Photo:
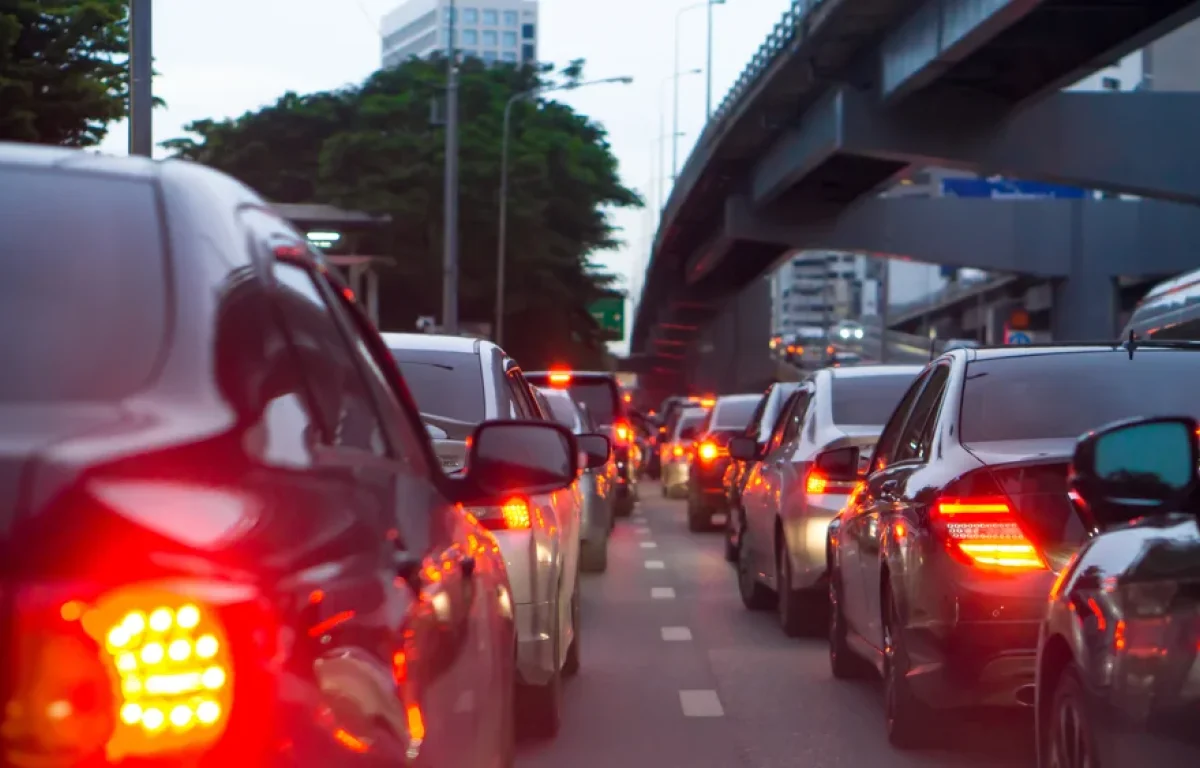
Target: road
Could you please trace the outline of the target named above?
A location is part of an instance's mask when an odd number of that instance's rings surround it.
[[[886,744],[878,682],[836,682],[830,674],[824,638],[794,640],[784,637],[772,613],[751,614],[739,602],[732,568],[723,560],[720,534],[691,534],[686,531],[683,502],[661,500],[658,485],[643,484],[641,508],[633,520],[620,521],[612,537],[608,573],[585,578],[582,612],[582,672],[566,687],[564,725],[556,741],[521,745],[517,768],[876,768],[907,766],[950,768],[1028,768],[1033,762],[1032,726],[1027,711],[1002,715],[978,713],[946,720],[948,744],[936,750],[902,754]]]

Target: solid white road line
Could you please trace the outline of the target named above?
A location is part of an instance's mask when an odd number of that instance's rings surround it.
[[[668,587],[653,587],[651,590],[651,599],[675,599],[676,596],[674,588]]]
[[[661,570],[665,569],[665,563],[660,560],[649,560],[645,562],[645,568],[651,570]]]
[[[672,641],[676,642],[691,641],[693,638],[691,631],[688,627],[662,627],[661,630],[662,639],[665,641]]]
[[[644,541],[640,543],[640,547],[644,549],[653,549],[657,548],[657,544],[652,541]]]
[[[681,690],[679,694],[683,714],[688,717],[721,717],[725,715],[718,696],[716,690]]]

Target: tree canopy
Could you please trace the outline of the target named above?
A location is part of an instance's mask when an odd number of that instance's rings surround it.
[[[128,93],[128,0],[0,0],[0,140],[7,140],[82,147],[98,144],[106,136],[108,124],[125,116]]]
[[[382,327],[410,331],[419,315],[440,315],[443,230],[444,130],[440,117],[446,61],[433,56],[375,72],[359,86],[305,95],[287,93],[272,105],[232,120],[200,120],[186,127],[200,139],[178,139],[165,144],[179,155],[211,165],[244,181],[276,203],[320,202],[392,217],[389,249],[393,262],[384,272],[380,297]],[[596,364],[604,346],[586,307],[613,282],[588,261],[593,254],[618,244],[605,209],[641,206],[639,197],[621,183],[604,128],[561,103],[542,99],[520,99],[514,104],[510,136],[505,347],[528,367],[563,362],[579,365]],[[498,66],[467,58],[460,69],[460,316],[467,322],[493,322],[503,111],[511,97],[548,85],[567,86],[581,79],[583,62],[574,62],[557,74],[550,68]]]

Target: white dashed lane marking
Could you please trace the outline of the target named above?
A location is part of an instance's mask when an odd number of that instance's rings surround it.
[[[693,639],[691,631],[688,627],[661,627],[661,633],[663,641],[682,642],[690,641]]]
[[[651,570],[661,570],[665,569],[665,563],[660,560],[649,560],[645,562],[645,568]]]
[[[657,544],[652,541],[645,541],[640,543],[640,547],[644,549],[653,549],[657,548]]]
[[[668,587],[653,587],[651,590],[651,595],[652,599],[675,599],[676,596],[674,588]]]
[[[712,690],[680,690],[679,695],[683,714],[687,717],[724,717],[724,711],[716,691]]]

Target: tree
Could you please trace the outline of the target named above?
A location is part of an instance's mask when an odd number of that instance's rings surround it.
[[[128,0],[0,0],[0,139],[81,147],[97,144],[106,136],[108,124],[125,116],[128,96]]]
[[[392,267],[382,276],[381,326],[409,330],[418,316],[440,314],[443,215],[444,129],[437,117],[445,80],[445,61],[436,57],[378,71],[356,87],[304,96],[288,93],[273,105],[233,120],[196,122],[187,127],[200,138],[168,142],[178,154],[227,171],[277,202],[322,202],[392,217]],[[586,307],[612,284],[613,277],[597,270],[588,258],[619,243],[605,212],[607,208],[641,206],[639,197],[620,183],[617,164],[602,127],[557,101],[539,100],[515,105],[511,132],[505,347],[529,367],[559,362],[597,366],[605,349]],[[469,58],[460,68],[460,306],[463,321],[491,322],[494,318],[502,117],[508,98],[560,77],[568,82],[582,78],[583,62],[574,62],[557,75],[548,68],[489,66]]]

